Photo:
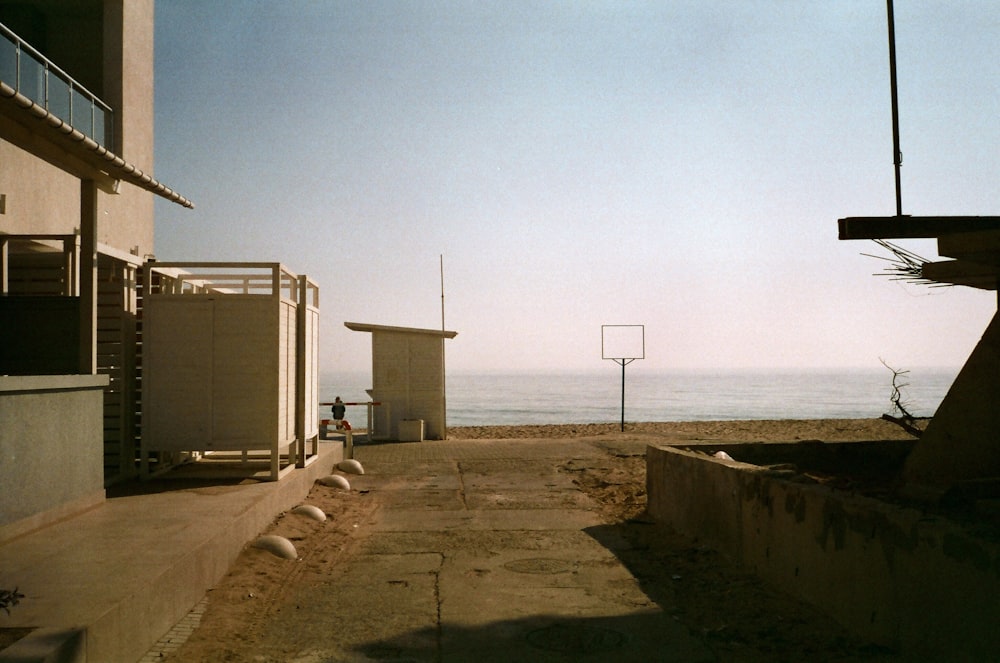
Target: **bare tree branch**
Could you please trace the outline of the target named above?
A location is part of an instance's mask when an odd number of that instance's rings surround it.
[[[910,383],[900,383],[904,376],[910,371],[893,369],[880,357],[880,362],[893,373],[892,384],[892,392],[890,396],[890,401],[893,406],[893,413],[899,412],[899,417],[892,414],[882,414],[881,419],[897,424],[914,437],[921,437],[923,430],[916,425],[919,418],[911,414],[907,409],[907,405],[903,403],[902,389],[908,387]]]

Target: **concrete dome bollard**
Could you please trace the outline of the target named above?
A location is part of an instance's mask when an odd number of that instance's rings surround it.
[[[252,545],[255,548],[261,549],[284,559],[295,560],[298,556],[295,548],[291,541],[284,537],[275,535],[264,535],[257,538]]]

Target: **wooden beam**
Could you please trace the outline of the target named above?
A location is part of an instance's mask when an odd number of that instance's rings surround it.
[[[951,234],[993,230],[1000,230],[1000,216],[903,216],[885,217],[846,217],[838,220],[839,240],[871,239],[935,238]]]
[[[1000,278],[1000,269],[994,266],[971,262],[963,260],[949,260],[922,264],[922,275],[925,279],[939,283],[959,285],[977,288],[985,290],[997,290],[998,278]]]
[[[993,230],[944,236],[938,239],[938,255],[990,265],[1000,265],[1000,231]]]

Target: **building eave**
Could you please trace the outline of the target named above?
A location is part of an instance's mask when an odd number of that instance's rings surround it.
[[[456,331],[451,331],[430,329],[390,326],[351,322],[345,322],[344,325],[349,329],[355,331],[373,333],[378,332],[402,333],[435,336],[452,339],[459,333]]]
[[[106,179],[121,180],[187,208],[194,208],[194,203],[119,156],[110,151],[0,80],[0,113],[35,133],[62,150],[76,162],[81,162],[92,169],[95,179]]]

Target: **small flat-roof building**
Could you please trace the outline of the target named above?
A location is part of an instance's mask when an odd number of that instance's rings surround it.
[[[376,420],[376,431],[390,439],[400,439],[400,422],[407,420],[424,420],[424,436],[428,439],[443,439],[447,438],[444,339],[454,338],[458,332],[450,331],[375,325],[345,322],[346,327],[354,331],[368,332],[372,334],[372,399],[385,405],[376,409],[380,414]]]

